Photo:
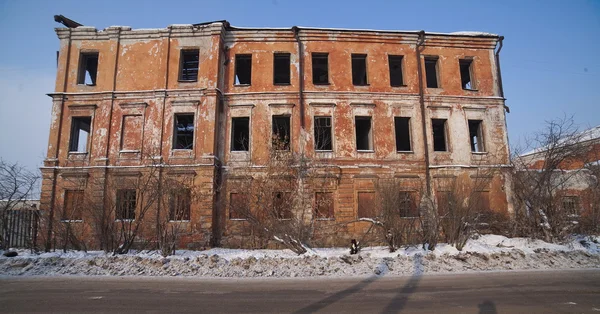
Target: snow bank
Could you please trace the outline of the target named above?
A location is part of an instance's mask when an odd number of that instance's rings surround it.
[[[419,247],[409,247],[390,254],[385,247],[366,247],[357,255],[348,255],[348,248],[315,248],[310,255],[299,256],[288,250],[246,250],[215,248],[204,251],[177,251],[175,255],[164,258],[156,252],[143,252],[114,256],[99,252],[60,252],[33,254],[26,251],[19,251],[19,256],[11,258],[0,257],[0,274],[9,276],[30,275],[145,276],[194,276],[217,277],[300,277],[323,276],[341,277],[361,275],[409,275],[417,273],[438,273],[525,269],[600,268],[600,237],[574,237],[570,242],[561,245],[523,238],[508,238],[496,235],[486,235],[469,241],[462,252],[447,244],[439,244],[433,252],[428,252]]]

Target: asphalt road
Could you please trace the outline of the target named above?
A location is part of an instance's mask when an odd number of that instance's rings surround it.
[[[313,278],[309,279],[218,279],[184,278],[88,277],[0,278],[0,313],[33,312],[80,313],[88,312],[97,313],[103,312],[118,313],[126,312],[163,313],[307,313],[319,312],[328,313],[594,313],[600,314],[600,270],[589,270],[483,273],[440,275],[415,275],[411,277],[379,277],[336,279]]]

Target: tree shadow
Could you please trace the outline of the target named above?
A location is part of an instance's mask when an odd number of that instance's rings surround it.
[[[489,300],[485,300],[480,304],[478,305],[479,309],[479,314],[497,314],[495,303]]]
[[[405,306],[407,302],[410,295],[416,291],[419,282],[422,276],[423,271],[422,260],[422,255],[418,254],[413,256],[413,274],[408,281],[382,311],[381,313],[400,313]]]

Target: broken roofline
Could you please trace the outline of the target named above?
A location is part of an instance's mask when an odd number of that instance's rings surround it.
[[[420,30],[386,30],[364,29],[332,28],[310,27],[299,26],[285,27],[239,27],[233,26],[226,20],[218,20],[220,21],[215,21],[192,24],[170,24],[167,28],[133,29],[128,26],[111,26],[103,30],[120,28],[126,30],[136,31],[137,30],[153,31],[166,30],[170,28],[196,28],[216,25],[220,25],[224,27],[228,30],[253,31],[251,30],[262,31],[289,31],[294,32],[298,30],[348,32],[384,33],[391,34],[418,34],[422,32],[426,35],[458,37],[500,38],[499,34],[471,31],[462,31],[449,33],[431,32],[427,32]],[[81,25],[81,26],[72,27],[75,28],[98,31],[94,26],[85,26]]]

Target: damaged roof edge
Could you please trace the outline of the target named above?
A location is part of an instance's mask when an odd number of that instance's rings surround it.
[[[332,28],[310,27],[299,26],[287,27],[242,27],[232,26],[226,19],[192,24],[172,24],[167,27],[197,27],[208,26],[214,24],[222,24],[225,29],[230,30],[250,31],[254,30],[259,31],[263,30],[280,31],[310,30],[317,31],[355,32],[383,33],[394,34],[419,34],[421,30],[386,30],[364,29]],[[501,37],[497,34],[483,32],[469,31],[460,31],[449,33],[425,32],[426,35],[442,36],[461,37],[495,38]],[[60,23],[69,28],[88,28],[79,23],[60,15],[55,15],[54,17],[55,21]],[[160,30],[157,28],[155,29],[143,29],[146,30]],[[134,31],[139,29],[128,29]]]

